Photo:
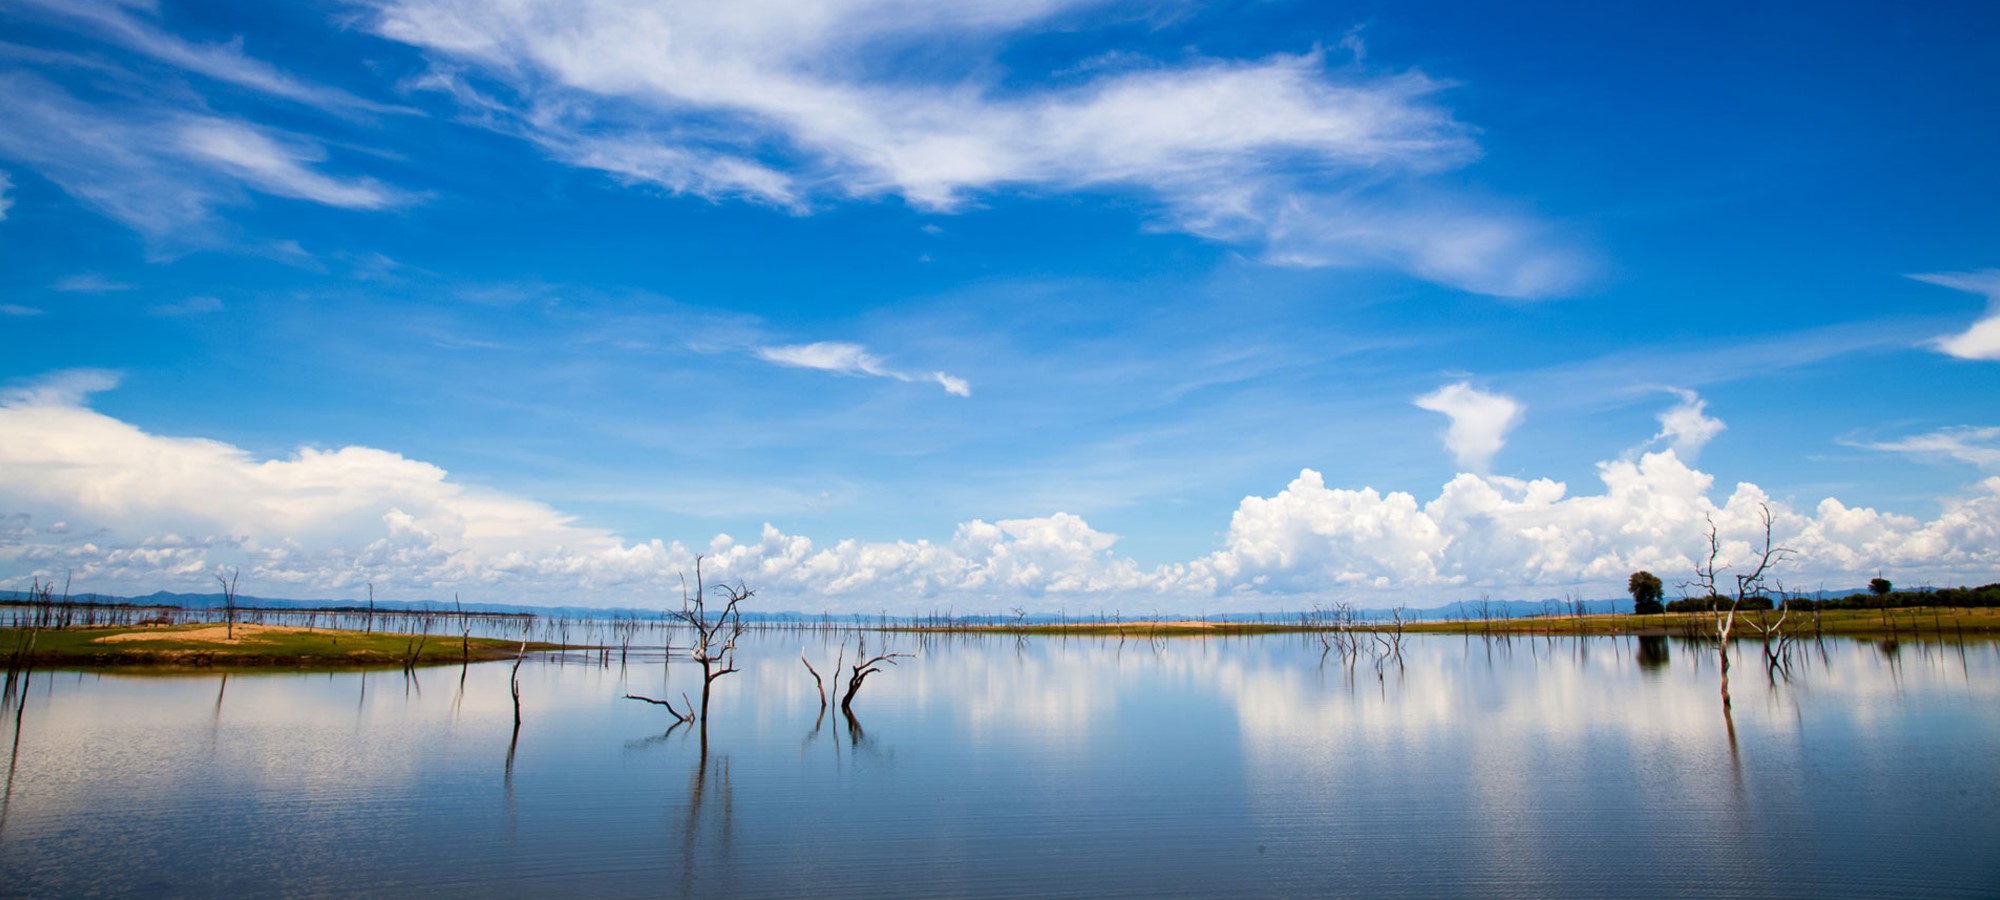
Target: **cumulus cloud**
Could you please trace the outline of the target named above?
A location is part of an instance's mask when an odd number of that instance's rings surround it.
[[[1987,299],[1987,313],[1963,333],[1938,337],[1932,343],[1939,351],[1956,358],[1972,360],[2000,360],[2000,269],[1987,269],[1973,272],[1922,274],[1908,276],[1916,280],[1983,296]]]
[[[157,435],[89,408],[89,396],[117,385],[115,372],[63,372],[0,395],[0,580],[73,573],[85,590],[141,593],[162,588],[203,588],[216,565],[241,566],[248,591],[283,596],[351,595],[364,581],[393,587],[401,596],[442,596],[454,591],[511,601],[650,605],[669,595],[700,553],[714,577],[749,581],[774,608],[913,611],[947,605],[969,613],[1010,608],[1285,609],[1336,598],[1378,596],[1444,602],[1475,592],[1543,592],[1562,588],[1618,595],[1630,571],[1690,572],[1714,521],[1724,562],[1746,559],[1762,536],[1761,510],[1769,505],[1777,539],[1799,553],[1780,578],[1854,584],[1879,569],[1919,572],[1940,583],[1989,581],[2000,575],[2000,475],[1980,482],[1928,521],[1825,500],[1798,508],[1745,483],[1714,500],[1714,477],[1688,466],[1671,449],[1598,465],[1599,491],[1574,494],[1561,482],[1460,474],[1426,502],[1407,492],[1338,487],[1308,469],[1274,495],[1245,497],[1231,517],[1219,550],[1188,561],[1146,569],[1117,552],[1117,537],[1072,514],[961,523],[947,540],[817,542],[766,524],[749,540],[721,534],[702,542],[632,540],[586,525],[541,502],[461,482],[436,465],[371,447],[307,448],[267,458],[221,441]]]
[[[1888,452],[1898,453],[1925,460],[1947,459],[1970,464],[1987,471],[2000,471],[2000,427],[1979,427],[1963,426],[1944,429],[1895,441],[1856,443],[1859,447]]]
[[[1417,72],[1365,74],[1357,66],[1333,68],[1321,52],[1155,64],[1144,60],[1066,70],[1056,87],[1028,88],[997,83],[986,49],[1040,26],[1079,27],[1096,0],[1054,0],[1001,4],[916,4],[895,0],[759,0],[746,4],[641,6],[626,0],[534,0],[497,7],[446,0],[383,0],[375,3],[374,32],[428,51],[435,66],[415,84],[448,93],[478,120],[532,141],[566,163],[712,198],[742,197],[800,211],[825,198],[894,194],[925,210],[953,212],[996,190],[1134,190],[1155,198],[1166,223],[1195,234],[1257,247],[1274,262],[1302,265],[1390,264],[1431,280],[1491,295],[1530,297],[1565,292],[1587,274],[1588,264],[1563,235],[1525,214],[1500,214],[1468,201],[1412,201],[1393,188],[1477,158],[1472,133],[1435,100],[1444,84]],[[957,73],[898,68],[903,49],[963,47]]]
[[[948,393],[963,397],[970,397],[970,385],[966,380],[938,371],[916,375],[888,368],[883,360],[858,344],[838,342],[815,342],[810,344],[761,346],[755,349],[755,354],[765,361],[784,366],[814,369],[846,375],[890,378],[904,382],[929,381],[937,383]]]
[[[1679,403],[1657,415],[1662,430],[1652,438],[1653,443],[1664,443],[1673,449],[1679,457],[1691,463],[1697,460],[1700,450],[1727,427],[1723,421],[1706,415],[1706,402],[1694,391],[1676,388],[1669,388],[1679,399]]]
[[[1451,421],[1443,439],[1461,466],[1480,472],[1487,471],[1492,459],[1504,445],[1506,436],[1522,419],[1524,406],[1511,398],[1478,390],[1465,381],[1442,387],[1413,401],[1417,407],[1446,415]]]
[[[1711,519],[1719,530],[1723,562],[1747,560],[1762,536],[1761,509],[1767,504],[1776,516],[1775,534],[1782,543],[1799,551],[1797,567],[1778,577],[1857,578],[1877,567],[1953,572],[1959,578],[1990,579],[2000,565],[2000,551],[1978,543],[2000,535],[2000,477],[1985,479],[1969,497],[1947,500],[1943,516],[1929,522],[1847,506],[1829,497],[1808,513],[1772,499],[1754,484],[1738,484],[1722,503],[1709,499],[1714,477],[1690,468],[1670,450],[1598,465],[1603,493],[1571,496],[1562,482],[1459,475],[1421,507],[1409,494],[1327,488],[1319,473],[1308,470],[1274,498],[1247,498],[1232,521],[1224,550],[1176,569],[1174,576],[1206,590],[1278,587],[1303,594],[1334,587],[1520,590],[1526,586],[1590,585],[1613,594],[1630,571],[1691,572]]]

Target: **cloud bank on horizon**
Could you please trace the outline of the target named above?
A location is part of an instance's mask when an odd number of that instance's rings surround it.
[[[263,459],[216,440],[157,436],[89,408],[88,397],[118,383],[109,372],[69,372],[4,396],[0,412],[0,508],[13,510],[0,533],[0,556],[42,578],[72,577],[98,590],[203,584],[218,567],[238,568],[255,591],[296,596],[347,595],[366,582],[415,598],[457,593],[498,601],[645,606],[670,595],[700,553],[714,578],[749,582],[774,609],[920,612],[943,606],[969,613],[1025,606],[1039,609],[1166,606],[1248,610],[1298,608],[1339,598],[1387,598],[1442,603],[1479,591],[1523,596],[1571,589],[1614,594],[1631,571],[1647,568],[1669,579],[1691,571],[1713,521],[1726,559],[1743,558],[1760,536],[1760,509],[1773,509],[1778,540],[1798,551],[1798,563],[1777,579],[1797,589],[1848,585],[1878,570],[1920,572],[1927,578],[1978,577],[2000,569],[2000,476],[1986,478],[1927,521],[1848,506],[1833,497],[1799,509],[1746,482],[1714,501],[1714,477],[1686,465],[1673,449],[1597,464],[1601,493],[1574,495],[1559,481],[1461,473],[1424,503],[1409,493],[1330,487],[1321,473],[1307,468],[1274,495],[1245,497],[1234,511],[1219,549],[1191,560],[1146,569],[1115,552],[1116,539],[1072,514],[962,523],[948,539],[819,543],[766,524],[752,541],[721,534],[705,542],[624,539],[535,501],[458,483],[439,467],[375,448],[301,449],[286,459]]]

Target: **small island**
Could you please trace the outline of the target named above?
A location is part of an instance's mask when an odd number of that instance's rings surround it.
[[[220,622],[201,624],[79,627],[38,629],[29,642],[23,629],[0,630],[0,653],[32,666],[91,667],[211,667],[335,669],[442,665],[508,659],[524,651],[561,649],[561,645],[481,637],[424,635],[239,623],[232,626]]]

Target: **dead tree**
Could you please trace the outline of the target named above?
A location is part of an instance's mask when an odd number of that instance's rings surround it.
[[[883,665],[894,666],[898,658],[910,658],[913,654],[892,652],[879,654],[873,657],[866,657],[865,639],[857,645],[857,663],[851,666],[847,689],[840,702],[841,711],[849,718],[851,724],[853,717],[851,704],[867,677],[880,672]]]
[[[824,680],[818,671],[814,668],[805,654],[804,648],[802,646],[800,657],[802,663],[808,670],[814,680],[819,699],[819,707],[822,714],[828,705],[828,694]],[[845,659],[838,659],[833,671],[837,674]],[[842,648],[844,657],[844,641]]]
[[[517,734],[521,723],[520,687],[518,677],[519,669],[524,658],[528,640],[528,628],[524,626],[523,637],[512,668],[510,680],[510,690],[513,702],[514,716],[514,726]]]
[[[712,616],[707,608],[706,586],[702,572],[702,556],[695,559],[696,577],[694,592],[691,596],[683,582],[683,608],[669,616],[691,627],[694,636],[688,651],[689,658],[702,666],[703,676],[699,706],[689,702],[689,710],[684,713],[674,708],[670,702],[628,694],[627,698],[663,706],[682,721],[700,721],[705,736],[713,683],[722,676],[739,671],[735,665],[735,646],[745,628],[740,613],[740,604],[755,594],[740,582],[734,585],[719,583],[715,586],[722,595],[723,605],[719,613]]]
[[[1732,706],[1729,692],[1730,644],[1738,613],[1745,600],[1762,592],[1768,575],[1775,566],[1791,558],[1795,551],[1775,544],[1772,537],[1774,518],[1767,504],[1760,504],[1760,517],[1764,532],[1761,547],[1751,549],[1754,566],[1733,575],[1736,589],[1725,611],[1718,587],[1719,574],[1728,567],[1718,565],[1720,548],[1718,531],[1712,517],[1708,517],[1708,552],[1704,561],[1696,566],[1695,579],[1682,585],[1701,589],[1710,607],[1719,654],[1720,690],[1725,712]]]
[[[219,573],[215,576],[221,586],[225,606],[227,639],[233,641],[233,629],[236,617],[236,606],[238,570],[232,569],[229,575],[226,579]]]

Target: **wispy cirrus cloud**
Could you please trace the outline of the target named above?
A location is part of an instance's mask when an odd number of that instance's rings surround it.
[[[221,300],[213,296],[197,295],[176,303],[157,305],[148,311],[155,316],[178,317],[200,315],[221,311],[226,307]]]
[[[1412,401],[1418,407],[1445,415],[1451,420],[1443,441],[1460,465],[1476,472],[1485,472],[1490,466],[1492,458],[1504,447],[1506,436],[1522,419],[1526,407],[1512,398],[1474,388],[1468,381],[1444,386]]]
[[[10,174],[0,170],[0,221],[5,221],[7,215],[13,204],[13,200],[10,194],[13,187],[13,183]]]
[[[16,15],[25,13],[55,25],[85,32],[184,71],[272,96],[335,112],[408,113],[409,109],[377,103],[341,90],[301,81],[246,53],[240,37],[225,43],[206,44],[189,41],[167,32],[157,20],[158,9],[151,3],[134,3],[117,0],[19,0],[13,5]]]
[[[1949,460],[1970,464],[1986,471],[2000,471],[2000,427],[1958,426],[1892,441],[1870,442],[1851,442],[1856,447],[1900,454],[1922,460]]]
[[[127,291],[134,289],[134,285],[112,279],[98,273],[80,273],[59,278],[51,285],[54,290],[69,293],[87,293],[91,294]]]
[[[525,136],[564,162],[707,197],[742,197],[798,210],[843,197],[896,195],[925,210],[954,212],[998,191],[1136,191],[1152,197],[1169,227],[1252,248],[1273,262],[1294,265],[1386,265],[1469,291],[1517,298],[1563,293],[1588,276],[1589,258],[1550,224],[1463,198],[1417,197],[1407,186],[1478,158],[1478,145],[1437,99],[1446,84],[1417,72],[1371,73],[1331,63],[1323,52],[1157,63],[1137,57],[1075,73],[1057,86],[1025,89],[996,82],[987,51],[1039,26],[1079,27],[1101,4],[1084,0],[930,6],[890,0],[762,0],[746,7],[694,4],[638,9],[623,0],[531,0],[498,8],[443,0],[387,0],[374,4],[373,31],[431,53],[435,67],[415,84],[447,91],[477,120]],[[968,49],[958,71],[899,69],[897,49],[944,45]]]
[[[216,207],[245,201],[247,190],[350,209],[377,209],[414,202],[418,197],[365,177],[339,177],[320,170],[326,153],[310,140],[241,121],[137,100],[115,104],[86,102],[38,75],[0,71],[0,116],[11,124],[0,131],[0,155],[25,163],[88,206],[148,236],[163,240],[199,242],[206,233]]]
[[[1909,275],[1910,278],[1927,283],[1980,295],[1987,299],[1987,313],[1965,331],[1958,334],[1938,337],[1931,343],[1940,351],[1956,358],[1972,360],[2000,360],[2000,269],[1987,269],[1976,271]]]
[[[782,366],[814,369],[846,375],[888,378],[905,382],[927,381],[937,383],[948,393],[962,397],[971,397],[969,381],[941,371],[934,371],[924,374],[913,374],[889,368],[883,359],[871,353],[862,345],[839,342],[815,342],[810,344],[761,346],[754,351],[758,358]]]
[[[410,201],[411,196],[384,186],[372,178],[335,178],[314,170],[310,165],[324,161],[327,155],[317,146],[301,140],[283,140],[264,130],[247,123],[208,117],[181,118],[176,129],[180,148],[186,156],[234,176],[250,186],[266,193],[352,209],[377,209]]]

